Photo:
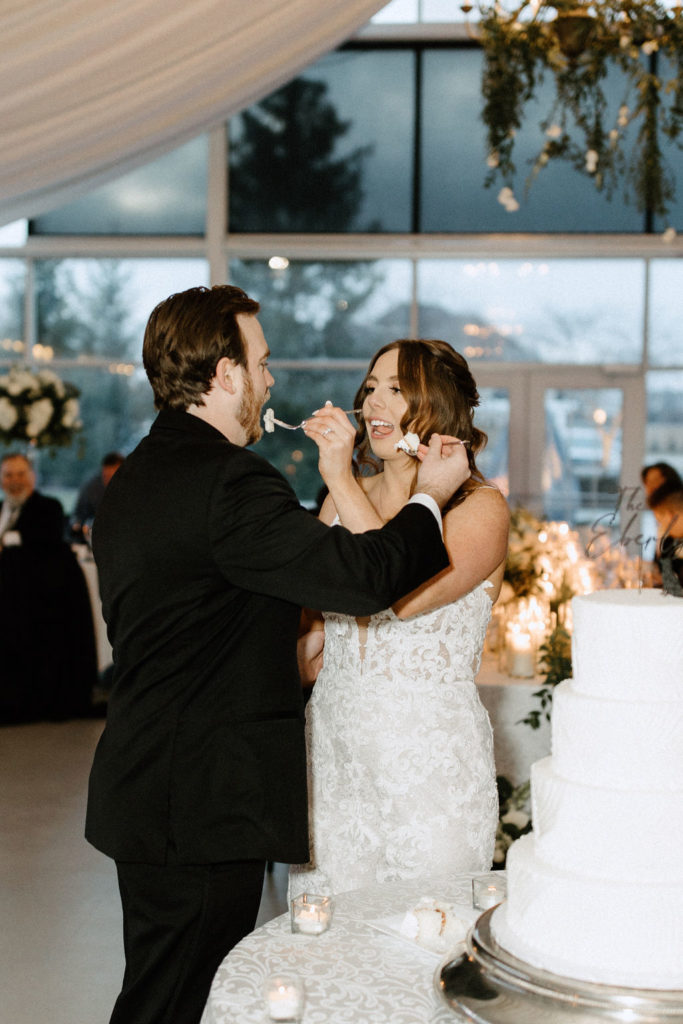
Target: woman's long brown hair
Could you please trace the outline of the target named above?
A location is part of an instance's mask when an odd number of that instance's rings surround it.
[[[487,435],[473,424],[474,411],[480,401],[475,382],[465,359],[446,342],[434,339],[398,339],[382,347],[374,356],[354,400],[354,408],[360,408],[368,393],[367,380],[379,358],[389,351],[398,350],[398,376],[402,395],[408,405],[400,424],[404,433],[415,432],[426,444],[433,433],[448,434],[468,442],[467,453],[472,476],[459,488],[444,510],[460,504],[469,494],[483,483],[483,478],[476,465],[476,456],[487,444]],[[374,467],[377,471],[377,461],[372,453],[365,423],[361,414],[356,441],[356,460],[359,468]]]

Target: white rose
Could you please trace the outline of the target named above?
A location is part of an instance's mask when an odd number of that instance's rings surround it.
[[[504,863],[510,843],[506,836],[506,839],[502,841],[498,840],[496,841],[493,859],[493,863]]]
[[[28,407],[27,416],[27,425],[26,430],[27,436],[31,438],[36,437],[46,428],[49,423],[54,411],[54,407],[52,401],[48,398],[42,398],[34,402]]]
[[[0,428],[4,430],[10,430],[15,424],[18,418],[18,413],[16,409],[9,399],[4,396],[0,398]]]
[[[501,817],[501,822],[512,825],[522,830],[529,824],[529,815],[522,811],[513,809]]]
[[[37,376],[39,381],[43,384],[48,384],[53,386],[57,395],[61,397],[64,395],[65,391],[63,384],[59,377],[52,371],[48,369],[44,369],[39,371]]]
[[[67,428],[72,428],[78,425],[79,407],[78,401],[74,398],[70,398],[65,402],[62,413],[62,425]]]
[[[9,372],[6,388],[8,393],[14,395],[18,395],[26,391],[35,390],[37,381],[33,374],[28,371],[22,370],[13,370]]]

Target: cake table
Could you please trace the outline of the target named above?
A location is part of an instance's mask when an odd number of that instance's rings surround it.
[[[672,1024],[683,1021],[683,991],[623,988],[566,978],[543,971],[511,955],[496,942],[491,932],[491,920],[501,908],[494,908],[482,914],[469,934],[466,952],[443,964],[437,975],[436,984],[444,1000],[455,1012],[457,1019],[475,1024],[604,1024],[610,1021],[634,1024]]]
[[[267,976],[278,973],[296,974],[303,980],[307,992],[303,1024],[454,1024],[455,1016],[434,983],[444,957],[419,948],[414,942],[382,930],[376,925],[403,915],[425,895],[468,906],[471,912],[471,875],[455,875],[448,879],[390,883],[335,896],[331,928],[322,935],[292,935],[288,913],[276,918],[247,935],[227,956],[217,972],[201,1024],[268,1024],[262,987]]]

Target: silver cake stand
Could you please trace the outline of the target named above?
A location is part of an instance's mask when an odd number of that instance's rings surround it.
[[[461,1020],[478,1024],[569,1024],[603,1024],[607,1021],[628,1022],[632,1024],[653,1024],[683,1022],[683,991],[622,988],[573,979],[543,971],[513,956],[495,942],[491,930],[491,922],[495,907],[481,915],[469,933],[466,952],[442,964],[435,973],[435,984],[442,997]]]

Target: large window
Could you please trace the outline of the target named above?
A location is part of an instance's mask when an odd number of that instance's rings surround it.
[[[230,128],[230,230],[236,232],[406,232],[412,230],[414,159],[415,54],[409,49],[384,51],[344,50],[330,54],[292,82],[232,120]],[[385,103],[368,103],[368,96],[385,96]]]
[[[75,443],[52,454],[39,453],[38,459],[41,487],[60,497],[69,509],[83,480],[96,471],[104,454],[115,449],[127,454],[147,431],[155,414],[151,390],[140,361],[145,323],[154,305],[172,292],[208,282],[207,264],[201,259],[38,259],[32,266],[36,342],[6,359],[3,351],[2,363],[38,361],[38,366],[51,365],[60,376],[80,388],[81,417],[86,427]]]
[[[16,358],[15,353],[23,351],[21,344],[24,334],[25,278],[26,274],[25,264],[20,259],[0,259],[0,358]]]
[[[563,259],[489,260],[422,260],[418,268],[419,332],[447,338],[470,360],[575,363],[637,363],[641,360],[644,292],[644,262],[637,260],[567,260]]]
[[[325,56],[288,84],[232,120],[230,134],[230,230],[236,232],[338,233],[343,232],[573,233],[645,232],[650,218],[624,199],[622,191],[597,190],[593,182],[568,162],[553,162],[536,175],[533,164],[546,139],[538,124],[552,107],[553,83],[545,82],[516,137],[514,190],[521,207],[511,214],[498,202],[499,187],[487,187],[485,128],[480,118],[482,55],[478,46],[450,42],[378,47],[355,44]],[[616,119],[624,88],[619,72],[612,73],[605,87]],[[662,139],[663,155],[674,171],[683,167],[679,146]],[[683,203],[673,208],[669,223],[680,223]]]

